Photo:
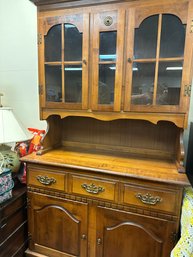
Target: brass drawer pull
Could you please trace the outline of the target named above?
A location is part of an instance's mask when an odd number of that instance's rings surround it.
[[[93,183],[89,185],[88,185],[85,183],[81,185],[82,188],[86,190],[86,192],[93,194],[98,194],[105,191],[105,189],[103,187],[99,186],[97,186]]]
[[[36,178],[41,184],[46,185],[50,185],[56,183],[56,179],[52,178],[50,178],[47,176],[38,175],[37,177],[36,175]]]
[[[150,205],[156,205],[158,203],[162,202],[162,198],[161,198],[157,196],[155,196],[155,197],[148,193],[144,195],[140,194],[142,193],[137,193],[136,195],[136,199],[137,197],[142,203]]]

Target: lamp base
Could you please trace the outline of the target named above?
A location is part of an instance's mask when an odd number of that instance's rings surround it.
[[[5,145],[0,145],[0,153],[1,153],[3,157],[2,158],[0,154],[0,165],[2,162],[4,157],[4,162],[2,168],[4,170],[9,169],[13,172],[18,172],[19,168],[20,168],[20,164],[19,157],[16,152],[13,152],[9,146]]]

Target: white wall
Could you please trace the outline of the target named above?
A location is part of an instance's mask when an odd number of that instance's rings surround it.
[[[45,121],[40,121],[39,117],[38,82],[37,45],[37,10],[34,4],[28,0],[0,0],[0,93],[4,94],[2,101],[3,106],[11,106],[19,120],[21,121],[26,128],[30,127],[42,129],[47,127]]]
[[[2,100],[4,106],[9,106],[13,107],[17,117],[21,120],[25,127],[46,128],[46,123],[39,120],[38,84],[37,43],[37,10],[35,5],[28,0],[0,0],[0,93],[4,93],[3,102]],[[192,91],[191,103],[190,107],[189,122],[193,120],[193,89]],[[188,138],[188,130],[186,130],[184,140],[186,149]]]

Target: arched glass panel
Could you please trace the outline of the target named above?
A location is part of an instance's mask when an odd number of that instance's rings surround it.
[[[134,46],[134,59],[154,58],[156,57],[157,42],[158,26],[158,15],[154,15],[147,18],[143,21],[139,27],[135,29]]]
[[[62,43],[61,42],[61,25],[55,25],[49,30],[47,35],[45,37],[45,60],[46,62],[61,61],[61,47]]]
[[[64,24],[64,61],[81,61],[82,59],[82,33],[80,33],[76,26],[75,26],[71,24]]]
[[[184,56],[184,52],[185,36],[186,26],[182,24],[181,20],[176,16],[168,14],[164,14],[163,16],[162,14],[162,22],[161,39],[160,52],[160,56],[161,58],[174,57],[182,57]]]

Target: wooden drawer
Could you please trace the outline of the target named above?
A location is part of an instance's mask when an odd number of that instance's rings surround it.
[[[0,240],[0,246],[3,241],[4,240],[10,236],[10,234],[12,234],[14,230],[16,230],[20,225],[21,224],[25,221],[27,221],[27,209],[24,207],[15,212],[12,216],[8,218],[3,220],[0,229],[0,235],[1,233]],[[27,238],[27,235],[26,236]]]
[[[28,172],[28,185],[36,186],[41,187],[52,189],[60,190],[64,191],[65,189],[66,176],[65,174],[48,171],[43,169],[38,169],[38,168],[36,169],[29,169]]]
[[[0,257],[4,257],[13,256],[19,251],[21,247],[23,247],[27,239],[27,221],[24,221],[2,244],[0,244]],[[19,256],[23,256],[23,254]]]
[[[86,196],[95,197],[112,201],[116,201],[117,199],[118,185],[116,181],[111,180],[107,180],[98,178],[94,178],[85,176],[81,176],[73,175],[71,177],[72,184],[71,189],[71,193],[78,194]]]
[[[178,206],[180,202],[181,201],[179,192],[174,190],[160,189],[151,187],[146,187],[144,186],[124,184],[123,203],[125,204],[129,204],[134,205],[140,207],[162,211],[174,214],[177,214],[178,210]]]

